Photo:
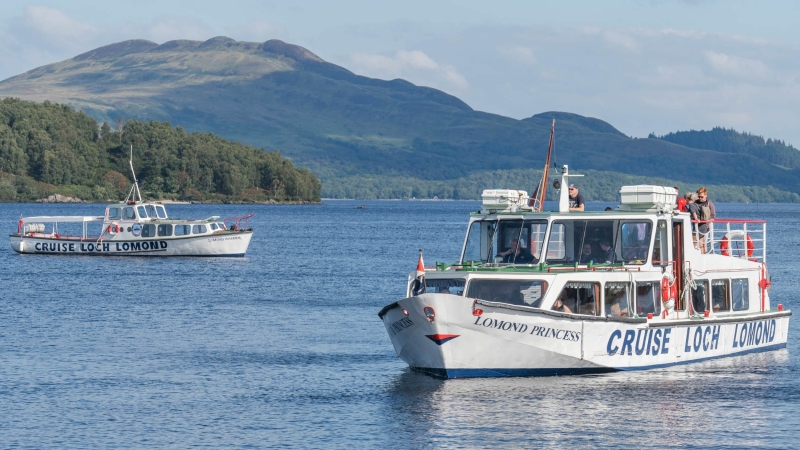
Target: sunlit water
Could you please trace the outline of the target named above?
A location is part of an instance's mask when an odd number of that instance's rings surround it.
[[[406,274],[415,267],[418,248],[424,248],[426,263],[456,260],[466,227],[467,213],[478,209],[478,202],[377,202],[329,201],[317,206],[178,205],[169,207],[172,216],[200,218],[254,213],[255,234],[246,259],[210,259],[16,255],[6,243],[2,257],[2,305],[0,309],[0,447],[320,447],[362,447],[385,448],[618,446],[633,447],[796,447],[800,445],[800,359],[798,318],[792,318],[787,349],[658,370],[575,377],[440,380],[410,372],[394,353],[377,311],[404,294]],[[718,204],[719,217],[767,218],[773,301],[794,309],[800,284],[796,253],[800,253],[800,205],[744,205]],[[103,205],[0,205],[0,229],[12,232],[20,215],[96,215]]]

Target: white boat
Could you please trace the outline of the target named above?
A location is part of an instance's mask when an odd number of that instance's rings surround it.
[[[158,202],[143,202],[134,173],[134,183],[125,202],[107,205],[103,216],[50,216],[20,217],[17,232],[10,235],[12,250],[25,254],[49,254],[135,256],[197,256],[240,257],[245,255],[253,233],[248,221],[252,214],[220,220],[220,215],[201,220],[188,220],[169,217],[164,205]]]
[[[471,214],[460,259],[456,264],[422,268],[408,275],[407,297],[385,306],[379,313],[398,356],[415,370],[442,377],[566,375],[657,368],[786,347],[790,311],[772,303],[769,295],[770,281],[766,264],[766,222],[759,220],[715,219],[707,235],[699,235],[699,224],[675,206],[675,188],[659,186],[628,186],[621,188],[617,210],[600,212],[570,212],[566,188],[561,191],[558,211],[544,212],[526,192],[513,190],[485,190],[481,210]],[[559,186],[566,186],[571,175],[563,165]]]

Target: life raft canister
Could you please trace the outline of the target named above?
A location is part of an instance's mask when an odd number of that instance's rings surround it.
[[[733,240],[745,241],[747,257],[751,257],[754,252],[754,244],[749,234],[745,234],[743,230],[734,230],[725,235],[720,242],[720,251],[722,255],[731,256],[732,244]]]

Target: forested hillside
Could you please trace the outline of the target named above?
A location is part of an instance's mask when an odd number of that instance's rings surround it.
[[[130,186],[129,149],[133,146],[134,164],[144,195],[151,199],[165,199],[228,202],[314,202],[319,201],[321,185],[317,177],[306,169],[299,169],[277,151],[271,152],[226,140],[209,133],[189,133],[166,122],[118,121],[113,128],[106,123],[101,126],[92,118],[67,106],[48,102],[42,104],[7,98],[0,101],[0,201],[32,201],[54,193],[75,196],[88,201],[123,200]]]
[[[670,133],[661,137],[650,134],[650,138],[655,138],[681,145],[694,148],[710,150],[726,153],[745,154],[755,156],[769,163],[789,169],[795,169],[800,168],[800,151],[780,140],[774,139],[764,139],[763,137],[720,127],[716,127],[709,131],[685,131]]]

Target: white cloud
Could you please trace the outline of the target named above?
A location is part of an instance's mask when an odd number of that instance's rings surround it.
[[[769,78],[772,72],[765,63],[759,60],[738,57],[716,52],[710,51],[705,53],[709,64],[714,70],[723,75],[728,75],[741,78],[764,79]]]
[[[67,14],[57,9],[44,6],[34,5],[24,7],[23,11],[22,22],[26,28],[35,33],[39,36],[47,39],[48,43],[60,47],[68,47],[88,41],[97,33],[97,29],[89,24],[78,21]]]
[[[421,50],[397,50],[393,56],[374,54],[354,53],[350,58],[352,65],[350,69],[367,76],[386,79],[402,78],[417,84],[425,85],[446,90],[455,89],[460,90],[467,89],[470,85],[466,78],[452,65],[438,63]]]
[[[614,46],[622,47],[628,50],[635,51],[639,50],[639,44],[634,38],[627,34],[613,30],[604,30],[601,34],[602,38],[608,43]]]

